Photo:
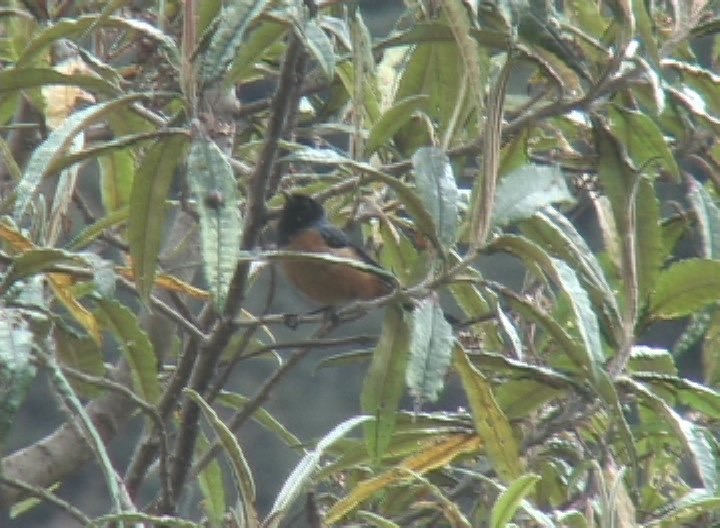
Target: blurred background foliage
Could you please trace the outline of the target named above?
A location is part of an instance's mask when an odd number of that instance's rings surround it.
[[[322,1],[5,1],[0,4],[0,424],[0,513],[3,525],[26,526],[410,526],[551,527],[710,526],[719,523],[717,420],[720,416],[720,208],[720,73],[720,7],[716,1],[541,0],[362,2]],[[283,191],[311,194],[398,280],[398,289],[386,299],[337,307],[330,317],[292,290],[275,268],[279,259],[311,257],[277,251],[272,242]]]

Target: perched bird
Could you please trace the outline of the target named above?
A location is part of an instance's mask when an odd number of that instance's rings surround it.
[[[305,259],[283,259],[282,264],[285,274],[295,287],[312,300],[327,306],[334,306],[357,300],[371,300],[389,294],[393,288],[393,284],[387,279],[378,274],[341,264]],[[285,194],[286,202],[281,214],[277,232],[277,245],[279,249],[327,254],[359,261],[379,268],[380,266],[360,248],[352,244],[345,233],[328,221],[323,206],[311,197],[303,194]]]

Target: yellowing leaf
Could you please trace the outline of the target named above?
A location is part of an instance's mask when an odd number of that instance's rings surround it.
[[[72,113],[78,102],[82,102],[95,103],[95,98],[89,93],[77,86],[69,85],[44,85],[41,90],[46,105],[45,114],[45,121],[49,128],[54,129],[59,127],[67,118]],[[54,69],[61,73],[70,75],[79,73],[93,75],[95,73],[78,57],[73,59],[69,59],[57,65]]]
[[[350,494],[336,503],[327,513],[325,521],[328,525],[336,523],[361,503],[387,487],[408,478],[408,471],[421,475],[427,472],[447,465],[459,455],[475,452],[481,447],[482,441],[478,436],[459,434],[442,437],[440,441],[429,442],[427,448],[420,449],[418,454],[412,455],[404,460],[397,466],[378,476],[361,482],[352,490]]]

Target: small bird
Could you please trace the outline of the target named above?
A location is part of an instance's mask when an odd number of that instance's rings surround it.
[[[277,245],[279,249],[327,254],[359,261],[372,266],[381,267],[360,248],[352,244],[346,234],[328,220],[323,206],[311,197],[299,193],[285,194],[286,202],[279,221],[277,233]],[[286,259],[282,261],[285,274],[295,287],[309,298],[326,306],[335,306],[357,300],[371,300],[391,293],[394,286],[391,281],[377,274],[360,270],[347,265],[304,259]]]

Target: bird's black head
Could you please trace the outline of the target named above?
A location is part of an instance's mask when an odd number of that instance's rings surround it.
[[[325,212],[321,204],[312,198],[306,195],[297,193],[285,194],[286,202],[282,211],[278,226],[277,237],[277,242],[279,246],[286,245],[295,234],[325,219]]]

